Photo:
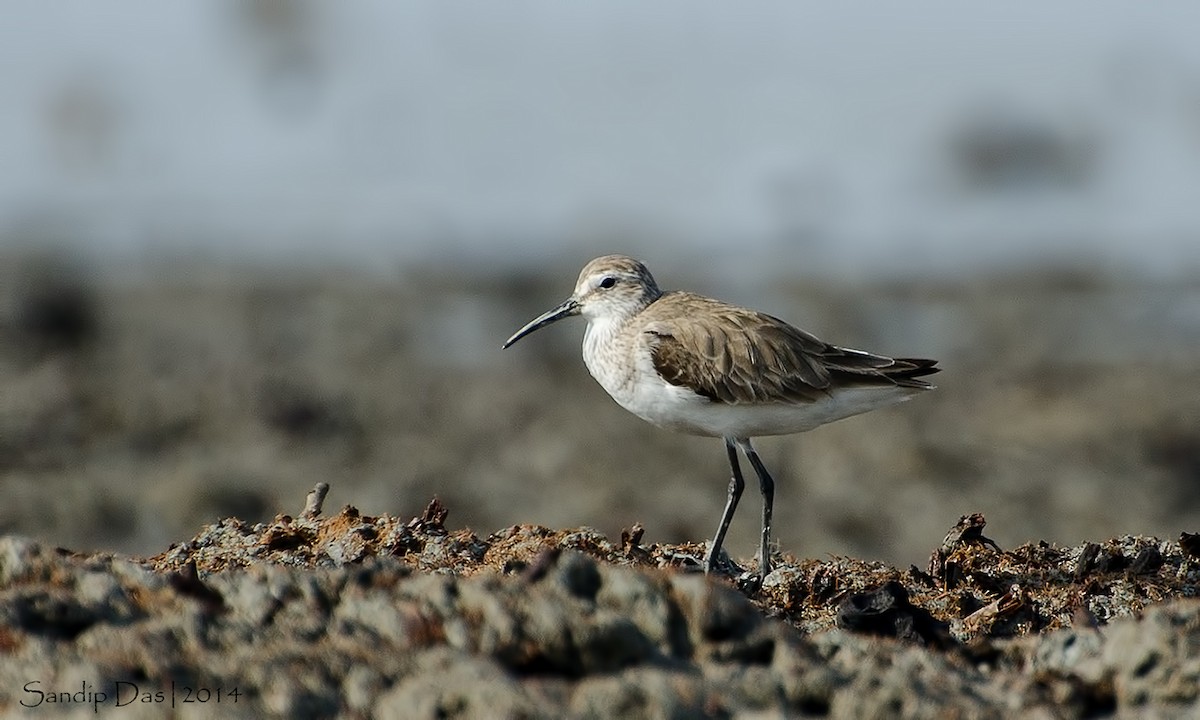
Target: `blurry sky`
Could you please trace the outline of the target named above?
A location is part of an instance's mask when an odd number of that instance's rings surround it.
[[[1192,2],[841,3],[549,2],[320,3],[303,0],[53,3],[6,2],[0,39],[0,244],[66,242],[99,258],[125,259],[198,249],[217,257],[281,260],[314,255],[388,266],[412,260],[460,260],[487,267],[558,258],[568,263],[611,249],[723,259],[740,252],[746,265],[842,273],[941,272],[1045,261],[1113,264],[1158,274],[1200,268],[1200,5]]]

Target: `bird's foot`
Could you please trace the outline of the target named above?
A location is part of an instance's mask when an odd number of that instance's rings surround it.
[[[735,578],[745,574],[745,570],[730,558],[723,550],[718,558],[706,558],[705,569],[706,575],[715,576],[720,575]]]
[[[772,572],[773,568],[770,563],[765,566],[760,559],[757,563],[758,567],[756,571],[744,570],[737,576],[735,581],[739,589],[748,594],[757,593],[761,588],[765,579]]]
[[[756,571],[744,570],[735,579],[736,586],[745,594],[753,594],[758,592],[762,586],[764,577],[760,571]]]
[[[663,558],[673,565],[685,572],[698,572],[702,570],[708,572],[703,559],[695,555],[687,553],[671,551],[663,551]]]

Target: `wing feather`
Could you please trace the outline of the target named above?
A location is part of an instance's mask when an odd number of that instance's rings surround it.
[[[646,326],[642,339],[647,345],[654,368],[667,383],[689,388],[712,401],[731,404],[816,402],[838,387],[864,386],[930,388],[929,384],[918,378],[937,372],[936,361],[923,359],[898,359],[832,345],[773,316],[689,293],[667,293],[642,311]]]

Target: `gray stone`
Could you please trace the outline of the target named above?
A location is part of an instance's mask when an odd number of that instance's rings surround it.
[[[581,553],[574,551],[564,552],[557,562],[553,573],[555,581],[572,596],[589,601],[594,600],[602,585],[602,577],[595,560]]]
[[[415,672],[379,697],[371,716],[384,720],[435,720],[446,718],[489,720],[493,718],[536,718],[549,716],[539,711],[529,695],[514,678],[507,674],[494,662],[447,648],[439,648],[424,652],[417,660]]]
[[[356,713],[366,715],[380,693],[385,687],[385,680],[381,674],[367,665],[355,665],[349,669],[342,682],[341,687],[343,699],[348,709]]]
[[[383,640],[393,645],[403,648],[409,645],[408,626],[403,609],[407,604],[401,605],[381,591],[363,594],[356,593],[342,599],[335,612],[332,620],[343,631],[362,637],[364,641]]]
[[[0,538],[0,588],[20,579],[31,573],[33,566],[43,552],[41,546],[31,539],[20,536],[5,536]]]
[[[578,648],[581,668],[587,674],[611,672],[633,665],[643,664],[654,661],[659,653],[653,642],[645,636],[633,621],[610,611],[599,612],[586,623],[580,623],[574,634],[575,643]]]
[[[686,622],[677,604],[672,601],[669,582],[661,575],[630,572],[622,568],[601,566],[602,585],[596,599],[600,607],[609,609],[627,616],[664,655],[682,658],[689,658],[693,652]]]
[[[736,659],[756,658],[760,662],[770,662],[772,636],[755,634],[763,622],[762,614],[745,596],[729,587],[697,575],[678,575],[671,578],[671,584],[689,629],[689,639],[696,652],[702,655]]]
[[[686,720],[692,718],[723,718],[729,714],[718,695],[706,690],[702,679],[694,674],[656,669],[629,669],[617,675],[603,675],[581,680],[571,700],[569,716],[581,720],[620,718],[624,720]]]
[[[259,568],[255,572],[231,574],[224,574],[207,578],[203,581],[221,595],[231,620],[244,625],[253,630],[260,630],[279,608],[281,603],[264,577],[264,569]]]

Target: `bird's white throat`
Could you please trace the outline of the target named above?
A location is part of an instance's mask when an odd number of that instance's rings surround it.
[[[615,316],[600,316],[589,319],[584,334],[582,352],[585,364],[593,378],[619,403],[624,403],[633,389],[633,382],[636,368],[628,356],[630,351],[629,336],[625,328],[631,319]]]

